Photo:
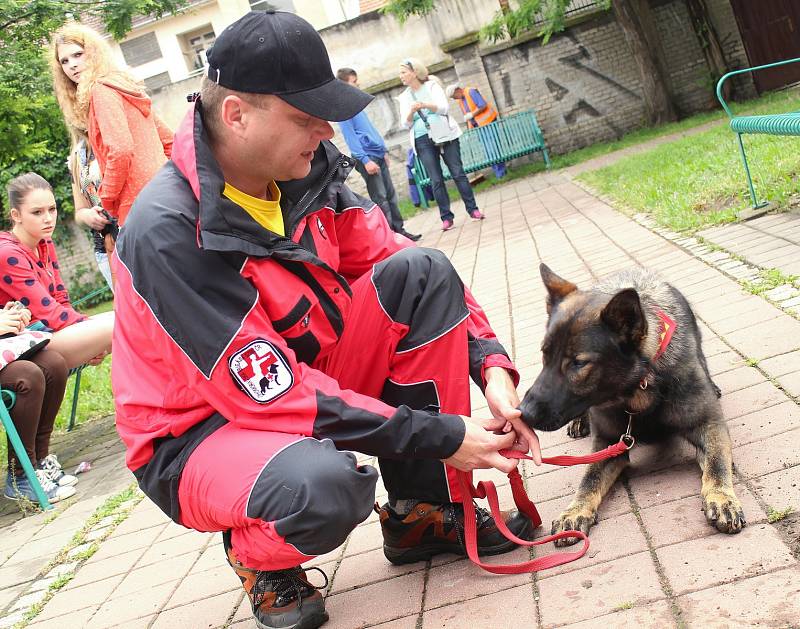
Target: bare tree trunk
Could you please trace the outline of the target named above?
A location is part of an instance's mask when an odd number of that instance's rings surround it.
[[[610,0],[639,72],[647,116],[648,123],[654,125],[676,120],[677,115],[665,79],[665,74],[662,70],[658,52],[660,44],[648,0]]]
[[[714,104],[716,100],[715,90],[717,82],[721,76],[728,72],[729,67],[718,35],[709,16],[705,0],[686,0],[687,7],[691,16],[694,28],[708,65],[713,83],[710,99]],[[731,96],[732,82],[728,82],[723,86],[724,96],[727,100]]]

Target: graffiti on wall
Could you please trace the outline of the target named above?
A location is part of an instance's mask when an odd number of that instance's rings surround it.
[[[501,59],[501,55],[484,57],[488,75],[499,76],[500,82],[499,86],[506,108],[514,108],[516,104],[515,87],[521,76],[518,72],[526,66],[533,69],[544,87],[555,105],[554,109],[565,125],[571,126],[584,118],[599,118],[617,137],[623,133],[604,111],[601,104],[593,102],[598,86],[603,85],[607,94],[609,88],[623,99],[640,102],[644,101],[641,94],[626,85],[618,78],[600,69],[589,47],[579,40],[574,33],[566,32],[560,42],[561,46],[567,42],[572,50],[555,58],[555,63],[546,64],[538,63],[532,50],[541,50],[539,43],[532,43],[507,51],[511,57],[510,63]],[[558,71],[567,67],[571,73]],[[514,68],[514,73],[507,71],[508,67]],[[577,73],[577,78],[569,78]],[[527,96],[525,105],[530,102]]]

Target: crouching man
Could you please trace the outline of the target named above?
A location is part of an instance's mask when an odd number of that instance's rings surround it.
[[[370,466],[358,466],[351,450],[378,456],[390,500],[380,510],[386,557],[395,564],[422,560],[442,552],[462,553],[463,517],[453,471],[492,467],[509,472],[515,464],[497,453],[503,447],[540,452],[535,436],[519,419],[515,369],[478,306],[445,257],[437,251],[419,248],[390,229],[382,212],[343,185],[352,163],[328,142],[334,133],[329,122],[353,118],[372,97],[333,77],[324,43],[311,25],[291,13],[251,12],[222,32],[208,55],[209,67],[197,102],[176,133],[172,158],[139,195],[117,244],[113,380],[119,432],[127,447],[127,462],[144,492],[176,522],[199,531],[222,531],[228,561],[245,586],[259,627],[317,628],[328,619],[320,592],[308,579],[300,564],[336,548],[371,511],[378,472]],[[511,551],[488,514],[479,512],[480,548],[485,554]],[[470,419],[469,376],[483,388],[493,417]],[[515,511],[504,515],[516,535],[526,535],[531,523]]]

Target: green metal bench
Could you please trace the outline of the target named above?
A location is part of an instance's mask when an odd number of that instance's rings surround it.
[[[545,164],[549,168],[551,164],[542,133],[533,110],[525,110],[496,120],[487,125],[467,130],[459,138],[462,161],[465,173],[469,173],[525,155],[541,151]],[[412,172],[422,205],[429,207],[423,191],[423,187],[430,184],[430,178],[419,158],[415,156],[415,165]],[[450,179],[451,175],[445,164],[441,163],[445,181]]]
[[[737,135],[738,145],[746,176],[753,209],[761,208],[767,205],[767,200],[759,203],[754,188],[742,138],[742,134],[762,134],[782,136],[800,136],[800,112],[792,112],[762,115],[744,116],[735,116],[723,98],[723,83],[732,76],[776,67],[800,61],[800,57],[789,60],[733,71],[726,74],[718,80],[716,92],[718,100],[730,118],[730,127]]]
[[[74,427],[76,418],[78,400],[80,389],[82,371],[90,365],[84,364],[70,370],[69,375],[75,375],[75,381],[72,400],[70,417],[67,429],[67,431],[71,431]],[[104,286],[93,291],[77,300],[72,302],[72,306],[76,307],[93,299],[107,292],[111,292],[109,286]]]

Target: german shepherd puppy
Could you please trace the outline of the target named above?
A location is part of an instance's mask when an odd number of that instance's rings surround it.
[[[746,524],[742,506],[733,489],[731,441],[719,401],[719,389],[713,384],[701,346],[701,336],[693,312],[684,296],[653,272],[637,268],[611,276],[588,290],[581,290],[542,264],[539,269],[547,292],[548,323],[542,346],[544,368],[521,402],[522,419],[535,430],[553,431],[573,421],[568,433],[575,438],[593,432],[596,451],[618,441],[631,422],[631,433],[637,442],[656,442],[677,434],[684,437],[697,448],[697,458],[702,471],[701,495],[706,519],[721,532],[738,533]],[[598,506],[629,460],[627,453],[589,466],[569,507],[552,524],[552,533],[577,529],[587,533],[596,521]],[[577,537],[555,542],[560,546],[576,543]]]

